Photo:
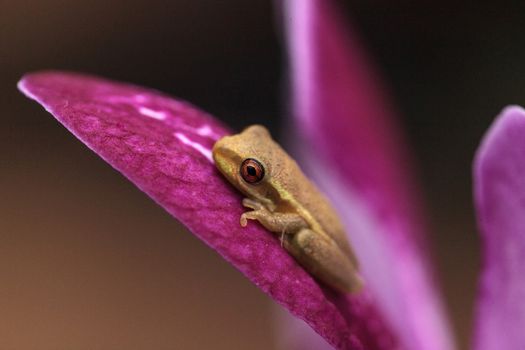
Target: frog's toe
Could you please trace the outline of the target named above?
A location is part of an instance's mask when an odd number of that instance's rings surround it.
[[[240,218],[240,224],[242,227],[246,227],[247,225],[247,220],[248,220],[245,215],[246,214],[242,214]]]
[[[262,212],[259,210],[256,210],[252,211],[247,211],[247,212],[242,214],[241,217],[241,225],[242,227],[246,227],[247,224],[248,226],[248,220],[260,220]]]
[[[256,212],[246,212],[242,214],[240,218],[240,224],[242,227],[246,227],[248,222],[248,220],[255,220],[257,219],[255,215],[253,214]]]

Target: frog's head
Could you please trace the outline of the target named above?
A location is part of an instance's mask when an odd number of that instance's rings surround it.
[[[275,202],[273,197],[276,195],[274,187],[271,182],[271,166],[276,153],[283,152],[280,148],[272,139],[267,129],[260,125],[254,125],[245,129],[242,133],[224,137],[217,141],[213,148],[213,157],[216,165],[220,172],[239,190],[249,197],[270,206]]]

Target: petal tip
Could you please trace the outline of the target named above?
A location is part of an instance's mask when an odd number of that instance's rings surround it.
[[[508,105],[502,110],[501,114],[514,113],[518,113],[525,114],[525,109],[519,105]]]
[[[516,129],[525,128],[525,109],[518,105],[510,105],[503,108],[503,109],[496,118],[492,125],[484,136],[476,153],[474,170],[478,171],[487,155],[493,147],[492,144],[498,141],[501,137],[506,138],[510,133],[514,133]]]
[[[68,74],[68,72],[64,72],[49,70],[41,70],[32,72],[24,73],[20,79],[17,83],[17,87],[19,91],[27,97],[35,101],[39,101],[38,96],[35,95],[32,90],[31,83],[39,78],[39,77],[52,74],[58,74],[56,75],[64,74]]]
[[[29,90],[26,85],[26,83],[28,75],[25,75],[17,82],[17,86],[18,90],[26,96],[32,99],[35,99],[35,97]]]

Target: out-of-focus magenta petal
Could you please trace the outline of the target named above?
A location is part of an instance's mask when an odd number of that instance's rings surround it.
[[[39,103],[85,144],[113,166],[239,270],[266,293],[296,316],[305,321],[331,344],[338,349],[393,349],[395,341],[383,324],[366,294],[350,299],[322,287],[283,249],[275,236],[253,222],[246,228],[240,228],[239,219],[242,212],[241,195],[221,177],[212,162],[210,149],[217,139],[228,133],[227,129],[212,117],[184,102],[175,100],[155,91],[78,74],[58,72],[41,72],[25,76],[18,85],[22,92]]]
[[[293,111],[299,136],[309,147],[297,147],[312,176],[334,201],[344,220],[351,240],[358,256],[369,289],[407,348],[421,350],[441,350],[453,348],[442,306],[423,252],[424,240],[422,227],[409,158],[403,147],[391,108],[357,40],[348,29],[331,0],[286,0],[283,18],[287,25],[293,98]]]
[[[513,106],[505,109],[497,119],[486,135],[477,153],[474,168],[474,190],[478,221],[483,241],[483,270],[479,286],[477,306],[477,325],[475,339],[475,349],[480,350],[506,349],[511,350],[523,349],[525,345],[525,110],[520,107]]]

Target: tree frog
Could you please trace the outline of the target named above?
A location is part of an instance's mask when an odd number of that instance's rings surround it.
[[[362,285],[362,280],[358,272],[357,260],[346,238],[343,226],[334,210],[327,199],[303,173],[296,162],[273,140],[265,127],[258,125],[252,125],[239,134],[224,137],[217,141],[213,148],[213,157],[217,167],[227,180],[246,196],[242,202],[243,206],[252,210],[241,214],[240,225],[245,227],[249,220],[256,220],[270,231],[280,236],[283,247],[310,273],[319,280],[341,292],[350,293],[358,291]]]

